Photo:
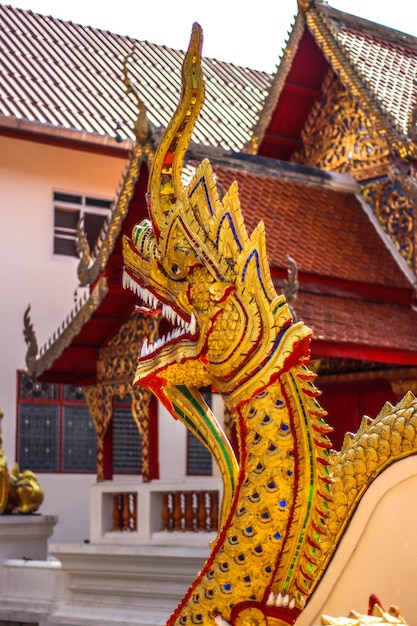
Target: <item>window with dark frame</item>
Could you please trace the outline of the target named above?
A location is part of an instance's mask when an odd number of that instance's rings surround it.
[[[113,469],[114,473],[125,474],[129,473],[134,474],[140,474],[142,470],[142,444],[139,431],[131,412],[130,399],[126,402],[114,402],[113,411]]]
[[[54,204],[54,241],[53,250],[54,254],[77,257],[76,246],[76,235],[77,225],[81,217],[84,217],[84,228],[91,252],[93,252],[105,220],[109,214],[111,209],[112,201],[103,199],[80,195],[54,192],[53,198]]]
[[[70,385],[37,382],[32,376],[25,372],[18,372],[18,411],[17,434],[17,457],[20,468],[36,471],[63,472],[96,472],[97,437],[93,422],[81,388]]]
[[[96,471],[97,441],[96,433],[82,388],[69,385],[39,382],[26,372],[18,372],[18,384],[17,457],[20,468],[36,471],[67,473],[87,473]],[[138,429],[131,412],[130,398],[114,402],[113,417],[113,472],[123,474],[130,473],[141,474],[142,451],[141,438]]]

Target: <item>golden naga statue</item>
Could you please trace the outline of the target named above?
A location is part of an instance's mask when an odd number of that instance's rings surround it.
[[[204,98],[201,58],[202,33],[195,24],[183,69],[183,88],[180,104],[162,138],[151,169],[148,192],[149,218],[133,228],[132,238],[124,238],[124,286],[136,293],[142,302],[142,314],[160,312],[175,328],[151,345],[144,341],[138,363],[134,384],[149,387],[166,408],[196,434],[218,462],[225,485],[219,532],[207,561],[167,624],[171,625],[200,624],[279,626],[294,623],[316,588],[361,497],[371,480],[390,463],[417,450],[417,409],[415,397],[410,393],[395,408],[387,404],[376,420],[364,420],[357,435],[346,438],[340,453],[331,453],[325,414],[318,402],[313,373],[309,369],[310,330],[301,322],[294,323],[284,296],[276,293],[266,258],[265,229],[261,222],[249,236],[245,229],[235,183],[220,202],[210,163],[205,159],[197,169],[193,180],[184,188],[181,181],[183,159]],[[221,395],[235,423],[239,447],[238,458],[198,389],[208,386]]]
[[[0,427],[0,514],[9,514],[15,512],[26,514],[32,513],[38,510],[44,499],[44,493],[34,473],[29,470],[20,471],[17,463],[15,463],[11,472],[8,470],[6,457],[2,448],[2,436]],[[0,410],[0,422],[3,417],[3,413]]]

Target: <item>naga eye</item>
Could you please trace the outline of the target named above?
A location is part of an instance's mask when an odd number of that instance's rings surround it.
[[[162,262],[163,270],[168,278],[175,281],[181,281],[185,276],[187,271],[185,266],[180,262],[175,257],[170,259],[166,257]]]

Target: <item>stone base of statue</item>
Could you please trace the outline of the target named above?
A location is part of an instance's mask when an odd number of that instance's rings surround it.
[[[31,515],[11,514],[9,515],[0,515],[0,566],[8,559],[39,560],[46,560],[48,553],[48,539],[52,536],[54,527],[59,519],[55,516],[47,516],[35,514]]]
[[[0,516],[0,620],[4,622],[25,622],[30,621],[39,623],[43,621],[51,610],[52,599],[57,592],[57,582],[62,579],[57,577],[57,571],[61,569],[61,564],[57,561],[48,561],[48,539],[52,536],[54,528],[58,520],[57,516],[35,514],[29,515],[11,514]]]

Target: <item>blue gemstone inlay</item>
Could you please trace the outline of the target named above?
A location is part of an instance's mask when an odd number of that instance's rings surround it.
[[[217,236],[216,243],[218,246],[219,238],[219,237],[224,220],[227,220],[233,233],[234,239],[238,247],[239,251],[243,250],[242,249],[242,246],[237,234],[234,222],[232,217],[230,213],[226,213],[223,217],[219,225],[219,227]]]

